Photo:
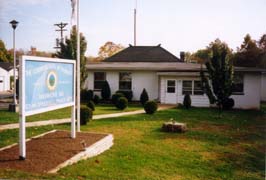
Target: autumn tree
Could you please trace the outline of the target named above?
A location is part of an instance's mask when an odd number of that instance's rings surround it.
[[[191,55],[191,59],[197,62],[198,63],[205,63],[210,57],[210,51],[207,47],[206,49],[201,49],[197,51]]]
[[[266,34],[263,34],[261,38],[260,38],[258,42],[258,46],[261,52],[260,51],[260,55],[259,59],[260,57],[260,62],[259,67],[261,68],[265,68],[266,70]]]
[[[0,62],[10,62],[12,58],[11,55],[6,48],[4,43],[1,39],[0,41]]]
[[[259,40],[258,42],[258,46],[261,50],[266,52],[266,34],[263,34]]]
[[[210,53],[210,59],[206,62],[207,76],[205,76],[205,74],[203,70],[201,71],[201,75],[203,87],[206,93],[209,98],[211,104],[216,103],[216,104],[219,108],[221,111],[222,106],[226,100],[230,97],[232,92],[233,70],[233,66],[230,60],[232,52],[232,51],[228,46],[226,43],[222,42],[218,39],[211,43],[210,44],[207,48]]]
[[[116,44],[112,42],[109,41],[107,42],[102,46],[100,48],[98,53],[98,57],[102,60],[115,54],[124,49],[124,47],[120,44]]]
[[[77,55],[77,31],[75,26],[74,25],[71,31],[70,38],[66,37],[64,43],[63,41],[60,45],[60,51],[56,53],[56,57],[60,58],[71,59],[76,59]],[[87,43],[85,38],[81,32],[80,35],[80,73],[81,87],[85,81],[87,76],[86,69],[85,64],[86,66],[86,59],[85,54],[87,46]]]
[[[259,67],[259,66],[261,63],[261,51],[257,44],[255,40],[254,41],[248,33],[244,38],[244,40],[240,47],[238,47],[233,59],[234,63],[235,66],[246,67]],[[263,47],[263,44],[262,45]]]

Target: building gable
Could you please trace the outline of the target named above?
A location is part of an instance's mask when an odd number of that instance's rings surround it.
[[[161,45],[155,46],[134,46],[130,45],[129,47],[108,58],[105,59],[104,62],[181,62],[181,60],[165,49],[160,46]]]

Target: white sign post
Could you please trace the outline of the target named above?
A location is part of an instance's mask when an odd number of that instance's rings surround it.
[[[75,94],[76,78],[76,62],[73,60],[64,59],[48,58],[39,57],[31,56],[22,56],[22,59],[20,59],[19,80],[19,103],[20,107],[19,120],[19,137],[20,159],[26,159],[26,135],[25,126],[26,116],[40,113],[58,109],[71,106],[71,137],[74,138],[76,137],[75,116],[75,104],[76,98]]]

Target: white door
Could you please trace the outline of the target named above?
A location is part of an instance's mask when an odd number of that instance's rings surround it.
[[[176,104],[177,102],[177,84],[176,80],[172,79],[168,79],[167,81],[166,79],[166,86],[165,103],[168,104]]]
[[[4,91],[4,77],[0,76],[0,91]]]

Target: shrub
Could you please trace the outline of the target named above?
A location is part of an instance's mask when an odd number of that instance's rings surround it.
[[[115,105],[120,97],[125,97],[124,94],[120,93],[116,93],[112,95],[112,103]]]
[[[92,119],[93,113],[91,109],[87,107],[81,107],[80,110],[80,121],[81,125],[86,125],[87,123],[88,122]]]
[[[145,88],[144,88],[142,92],[140,97],[140,101],[142,105],[143,107],[144,105],[149,99],[148,93],[147,92]]]
[[[101,96],[103,100],[106,100],[110,99],[111,93],[110,87],[108,81],[104,81],[103,86],[101,92]]]
[[[89,101],[93,100],[94,94],[93,90],[87,90],[87,101]]]
[[[93,112],[95,109],[95,105],[93,101],[91,100],[87,103],[87,107],[89,107]]]
[[[154,101],[147,101],[144,105],[144,109],[147,114],[154,114],[157,110],[158,106],[156,102]]]
[[[189,94],[187,94],[184,96],[183,105],[186,109],[192,108],[191,107],[191,99]]]
[[[83,89],[80,91],[80,98],[81,102],[86,102],[86,98],[87,100],[86,95],[87,90]]]
[[[100,100],[100,97],[98,95],[94,95],[94,96],[93,100],[95,104],[99,104]]]
[[[177,108],[183,108],[184,107],[182,103],[177,103]]]
[[[80,95],[80,97],[82,102],[87,102],[94,99],[93,98],[94,92],[92,90],[88,90],[85,89],[81,90]]]
[[[118,109],[123,110],[128,106],[128,102],[127,98],[123,97],[120,97],[117,101],[117,103],[115,104]]]
[[[133,97],[133,91],[131,90],[120,90],[116,91],[116,93],[120,93],[124,94],[124,95],[127,99],[130,103],[131,102]]]
[[[232,109],[235,103],[234,104],[234,99],[230,98],[228,98],[224,100],[222,104],[222,106],[224,110],[228,110]]]

